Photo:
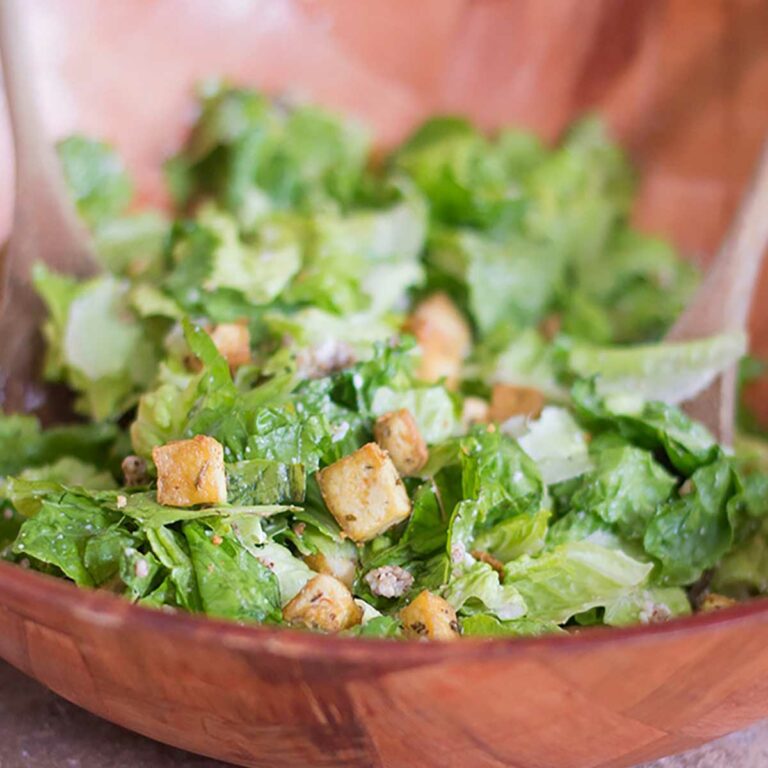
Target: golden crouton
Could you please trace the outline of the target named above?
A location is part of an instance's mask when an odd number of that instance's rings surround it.
[[[251,362],[250,334],[247,326],[239,323],[222,323],[215,326],[209,334],[219,352],[227,361],[232,370]]]
[[[466,321],[449,297],[443,293],[436,293],[417,305],[406,324],[404,329],[415,337],[421,350],[421,359],[417,374],[418,378],[431,383],[445,377],[448,386],[455,386],[459,377],[463,360],[469,352],[471,341],[471,331]]]
[[[449,640],[459,637],[459,628],[456,613],[452,606],[445,600],[425,589],[409,604],[400,611],[400,619],[402,623],[405,635],[412,638],[420,638],[434,640]]]
[[[464,399],[462,408],[461,421],[463,430],[466,431],[475,424],[488,422],[490,406],[488,402],[480,397],[469,396]]]
[[[489,416],[489,420],[501,423],[514,416],[523,416],[538,417],[544,405],[544,395],[538,390],[533,388],[497,383],[493,385]]]
[[[309,580],[300,591],[283,609],[283,617],[286,622],[302,625],[308,628],[330,632],[338,632],[360,623],[362,616],[362,610],[355,602],[352,594],[347,587],[338,580],[328,575],[321,574]]]
[[[388,453],[399,473],[403,476],[410,476],[419,472],[427,462],[429,456],[427,446],[410,411],[406,409],[401,409],[397,411],[386,413],[378,418],[373,429],[375,439],[378,445]]]
[[[152,448],[152,457],[157,469],[157,499],[160,504],[178,507],[183,507],[201,504],[221,504],[227,501],[226,479],[222,445],[216,440],[208,436],[199,435],[191,439],[176,441]]]
[[[340,581],[347,586],[351,587],[355,579],[356,571],[356,566],[355,561],[349,558],[340,556],[328,556],[318,552],[314,554],[308,555],[303,558],[304,562],[315,572],[331,576]]]
[[[317,473],[317,480],[326,505],[348,537],[357,542],[368,541],[409,516],[411,509],[410,501],[396,468],[389,456],[375,443],[368,444]]]
[[[735,605],[737,601],[732,598],[716,593],[708,593],[702,600],[698,609],[702,612],[711,612],[716,611]]]

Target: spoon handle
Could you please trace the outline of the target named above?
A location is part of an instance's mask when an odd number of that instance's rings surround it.
[[[666,337],[669,341],[683,341],[706,337],[728,331],[746,330],[751,303],[760,268],[768,243],[768,142],[766,142],[750,187],[743,200],[731,229],[693,300],[679,318]],[[737,383],[736,368],[732,367],[714,380],[708,387],[684,405],[687,413],[706,425],[719,441],[729,445],[733,442]]]
[[[80,275],[95,273],[95,262],[89,252],[89,239],[70,200],[56,152],[48,137],[38,104],[34,83],[34,74],[19,0],[1,0],[0,5],[0,59],[2,63],[10,122],[14,145],[15,173],[13,229],[9,245],[0,256],[1,285],[6,286],[10,277],[26,283],[32,263],[37,260],[44,261],[55,270]]]
[[[695,297],[678,319],[667,335],[668,340],[690,340],[727,331],[746,329],[752,296],[768,241],[768,141],[762,151],[757,169],[732,226]]]

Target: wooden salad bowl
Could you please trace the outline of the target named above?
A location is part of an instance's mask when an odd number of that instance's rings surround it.
[[[761,600],[727,610],[648,627],[586,630],[571,637],[426,643],[342,638],[292,630],[255,627],[141,608],[104,592],[79,590],[71,584],[0,563],[0,655],[65,698],[109,720],[166,743],[237,764],[267,768],[392,766],[398,768],[588,768],[630,766],[658,756],[684,750],[768,716],[768,601]]]
[[[634,157],[641,181],[635,217],[639,227],[672,238],[684,252],[703,265],[717,248],[768,128],[768,5],[762,0],[703,3],[696,0],[392,0],[262,0],[159,0],[112,4],[96,0],[24,0],[36,66],[31,78],[38,87],[53,138],[77,129],[114,142],[135,174],[141,203],[164,204],[159,164],[180,142],[190,122],[191,85],[211,72],[273,91],[298,90],[320,103],[361,116],[384,147],[400,138],[422,118],[441,110],[468,114],[489,130],[512,121],[551,138],[584,109],[599,110]],[[0,564],[0,656],[66,698],[111,721],[170,744],[243,765],[281,766],[516,766],[523,768],[626,766],[688,748],[768,716],[768,600],[660,625],[619,630],[585,630],[574,636],[429,644],[347,639],[235,624],[140,608],[109,594],[89,591],[7,564]],[[0,235],[7,231],[11,207],[8,136],[0,127]],[[768,314],[758,299],[752,322],[754,351],[768,353]],[[753,391],[753,401],[768,413],[765,384]],[[768,297],[768,275],[760,283]]]

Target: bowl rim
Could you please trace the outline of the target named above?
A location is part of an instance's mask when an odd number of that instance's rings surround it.
[[[662,623],[611,628],[587,627],[565,635],[544,635],[536,637],[489,637],[463,638],[459,641],[406,642],[383,638],[357,638],[308,632],[304,630],[243,623],[180,611],[146,608],[105,590],[82,588],[64,579],[33,571],[13,563],[0,561],[0,609],[6,596],[58,612],[69,613],[79,620],[104,626],[123,627],[127,624],[140,630],[185,638],[192,635],[197,641],[248,653],[259,652],[317,661],[370,663],[374,658],[379,666],[408,666],[433,662],[495,657],[532,650],[568,653],[596,649],[608,644],[613,646],[643,643],[669,637],[690,636],[705,631],[739,628],[768,621],[768,597],[761,597],[739,603],[721,610],[678,618]]]

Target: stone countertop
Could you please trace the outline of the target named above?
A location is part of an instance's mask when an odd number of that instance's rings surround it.
[[[95,717],[63,700],[7,665],[0,661],[0,768],[135,768],[140,765],[155,768],[224,768],[222,763],[174,749],[129,732]],[[768,764],[768,721],[680,756],[665,758],[641,768],[765,768]]]

